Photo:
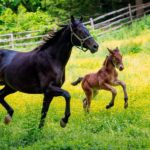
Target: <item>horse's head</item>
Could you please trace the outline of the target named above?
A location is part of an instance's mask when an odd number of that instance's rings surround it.
[[[122,60],[122,55],[121,55],[119,50],[117,46],[114,50],[112,50],[108,48],[107,48],[111,56],[113,65],[121,71],[125,68],[124,67]]]
[[[81,16],[80,20],[75,20],[73,16],[71,16],[71,22],[70,26],[71,34],[71,41],[74,46],[76,46],[84,51],[87,51],[83,49],[86,48],[84,49],[88,49],[92,52],[90,53],[94,53],[98,51],[98,48],[99,46],[90,34],[88,30],[84,25],[82,22],[83,18]]]

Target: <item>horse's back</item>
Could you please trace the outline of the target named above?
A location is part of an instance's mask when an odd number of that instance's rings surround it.
[[[36,59],[33,59],[32,58],[33,54],[32,52],[19,52],[11,50],[7,50],[3,49],[4,50],[0,50],[0,84],[2,83],[6,85],[7,85],[13,89],[17,90],[19,89],[22,91],[26,91],[30,90],[28,86],[25,86],[23,85],[30,84],[30,87],[33,87],[34,84],[38,84],[37,79],[37,75],[35,75],[35,69],[34,60]],[[31,58],[32,60],[31,62]],[[32,83],[33,82],[35,83]]]
[[[7,66],[10,64],[17,53],[16,51],[4,49],[0,49],[0,81],[3,81],[3,78],[2,80],[4,73],[4,72]]]
[[[0,49],[0,63],[6,64],[6,65],[10,63],[11,63],[11,62],[14,57],[18,52],[16,51],[4,49]]]

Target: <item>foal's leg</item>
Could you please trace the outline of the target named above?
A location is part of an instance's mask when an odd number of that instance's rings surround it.
[[[14,111],[8,104],[4,99],[6,96],[12,93],[17,92],[7,86],[6,86],[1,90],[0,91],[0,102],[5,109],[7,110],[8,114],[5,118],[4,121],[5,124],[9,124],[13,115]]]
[[[56,96],[63,96],[65,99],[66,103],[65,114],[64,118],[61,119],[60,123],[61,127],[65,127],[68,122],[68,120],[70,116],[71,112],[70,114],[70,101],[71,97],[68,91],[62,89],[51,84],[50,84],[48,88],[46,94],[47,92],[47,95],[54,96],[58,97]]]
[[[92,97],[92,90],[91,89],[87,89],[89,90],[85,91],[87,102],[87,106],[86,111],[89,112],[90,110],[91,101]]]
[[[98,90],[93,90],[93,98],[95,98],[98,94]]]
[[[44,94],[43,105],[41,113],[41,118],[39,126],[39,128],[42,128],[44,125],[45,120],[49,107],[51,102],[53,98],[53,96],[49,96],[46,94]]]
[[[90,110],[91,101],[92,97],[92,89],[90,87],[86,87],[85,89],[84,87],[84,92],[86,96],[86,97],[83,101],[83,107],[86,112],[89,112]]]
[[[128,106],[128,95],[126,89],[126,84],[122,81],[118,80],[116,81],[115,81],[114,85],[121,85],[123,89],[124,93],[124,102],[125,100],[124,106],[125,110]]]
[[[91,101],[92,97],[92,90],[87,81],[85,81],[82,85],[82,89],[83,89],[86,96],[86,97],[83,101],[83,107],[86,112],[89,112],[90,110]]]
[[[86,109],[87,107],[87,98],[84,98],[83,101],[83,108]],[[95,98],[98,94],[98,90],[93,90],[92,94],[93,92],[92,97]]]
[[[84,98],[83,101],[83,109],[87,111],[86,108],[87,110],[87,98]],[[98,92],[98,90],[93,90],[93,98],[97,96]],[[86,93],[86,92],[85,91],[85,93]],[[87,95],[88,95],[88,94],[87,93]],[[91,101],[91,100],[90,99],[90,101]]]
[[[86,110],[87,106],[87,98],[84,98],[83,101],[83,109]]]
[[[113,105],[114,107],[114,101],[117,94],[117,93],[116,89],[109,85],[110,84],[105,83],[103,87],[103,89],[110,91],[111,91],[112,95],[112,98],[109,104],[107,106],[106,104],[106,109],[108,109],[112,107]]]

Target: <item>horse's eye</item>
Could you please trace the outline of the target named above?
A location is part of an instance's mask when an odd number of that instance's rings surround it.
[[[77,28],[74,28],[73,31],[76,32],[77,30]]]
[[[80,28],[76,29],[80,32],[82,32],[82,29]]]

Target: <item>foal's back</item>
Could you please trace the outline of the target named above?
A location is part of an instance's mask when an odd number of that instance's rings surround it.
[[[99,89],[103,87],[101,87],[103,83],[107,83],[112,84],[113,81],[117,78],[118,74],[115,68],[107,68],[110,66],[104,65],[95,73],[90,73],[84,76],[83,80],[82,81],[82,88],[84,88],[85,84],[89,83],[87,84],[89,84],[91,88],[96,89],[94,88]],[[88,83],[85,83],[86,82]]]

